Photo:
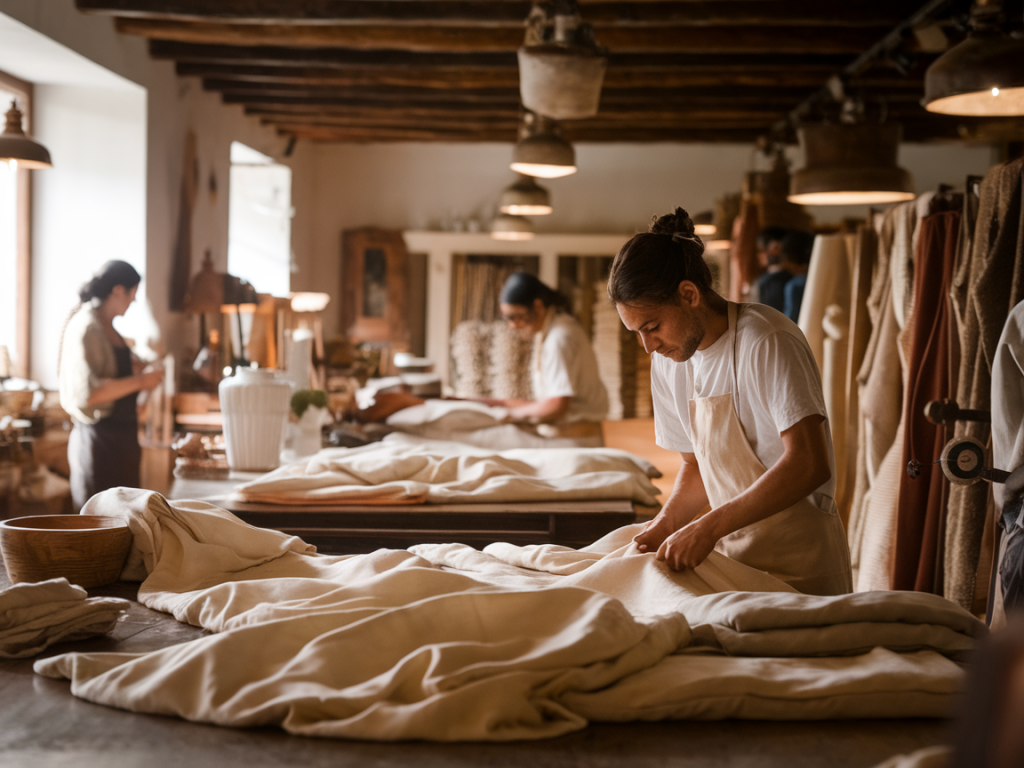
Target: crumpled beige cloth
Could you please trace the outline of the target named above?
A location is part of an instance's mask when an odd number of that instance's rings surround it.
[[[326,449],[305,460],[286,465],[235,490],[243,501],[299,505],[354,504],[474,503],[628,499],[644,505],[656,505],[657,488],[649,479],[658,473],[649,462],[622,450],[601,448],[523,449],[497,451],[451,442],[393,440],[389,439],[352,449]]]
[[[696,569],[675,573],[630,542],[640,526],[625,526],[580,551],[546,544],[527,548],[495,543],[481,552],[462,545],[420,545],[409,551],[381,550],[365,556],[317,556],[298,539],[248,526],[225,511],[200,502],[170,502],[152,492],[118,489],[94,496],[82,513],[120,515],[136,536],[124,576],[146,577],[139,590],[140,602],[217,633],[148,654],[70,653],[35,663],[36,673],[71,680],[74,695],[105,705],[224,725],[281,727],[296,734],[381,740],[505,740],[549,737],[580,729],[591,719],[907,717],[942,716],[962,681],[962,669],[946,655],[957,656],[985,626],[936,595],[895,593],[814,597],[799,595],[783,583],[714,552]]]
[[[23,658],[36,655],[54,643],[79,640],[107,633],[113,628],[120,617],[130,609],[130,601],[114,598],[89,598],[84,588],[70,584],[64,577],[35,583],[19,583],[0,591],[0,658]]]

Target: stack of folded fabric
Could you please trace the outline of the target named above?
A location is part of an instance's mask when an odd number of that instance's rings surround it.
[[[129,601],[116,598],[88,598],[85,589],[60,578],[36,583],[21,583],[0,591],[0,658],[23,658],[36,655],[54,643],[84,639],[109,632],[123,614],[127,613],[131,605]]]

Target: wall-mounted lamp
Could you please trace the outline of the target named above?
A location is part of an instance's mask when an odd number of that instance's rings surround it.
[[[557,123],[542,116],[527,112],[524,116],[520,134],[521,138],[514,150],[511,166],[512,170],[525,175],[546,178],[557,178],[577,172],[574,147],[558,134]]]
[[[799,142],[804,152],[806,166],[791,176],[788,201],[802,205],[830,205],[883,204],[910,200],[915,197],[911,174],[897,165],[897,153],[902,131],[898,123],[877,124],[859,122],[830,124],[822,123],[800,125],[797,130]]]
[[[1024,37],[1006,32],[1003,27],[1002,8],[997,4],[978,4],[972,9],[970,33],[967,38],[943,54],[930,65],[925,74],[925,95],[922,103],[928,111],[942,114],[972,116],[1003,116],[1024,115]]]
[[[531,240],[534,236],[532,221],[520,216],[501,213],[491,221],[490,236],[494,239],[499,240],[516,241]]]
[[[6,124],[3,132],[0,136],[0,161],[5,161],[9,163],[12,169],[18,167],[30,169],[40,169],[51,168],[52,164],[49,152],[45,147],[27,136],[24,132],[22,125],[22,112],[16,107],[16,102],[12,100],[11,107],[6,114]]]
[[[522,216],[537,215],[547,215],[553,212],[548,191],[537,183],[534,177],[520,174],[519,179],[503,191],[499,201],[499,210],[503,213]]]

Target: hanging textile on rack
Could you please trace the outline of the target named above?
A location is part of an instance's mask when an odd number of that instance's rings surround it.
[[[846,234],[819,235],[815,239],[807,275],[807,280],[801,305],[798,325],[807,339],[820,371],[824,376],[824,346],[826,333],[822,325],[828,305],[837,304],[842,307],[849,307],[850,270]]]
[[[868,305],[873,317],[877,317],[858,379],[861,413],[857,476],[850,528],[851,556],[856,551],[857,591],[884,590],[890,588],[892,559],[900,478],[905,468],[901,467],[903,438],[903,396],[906,386],[906,360],[909,350],[899,317],[906,317],[912,307],[913,290],[903,284],[913,270],[913,233],[916,220],[916,206],[914,201],[891,207],[884,215],[879,234],[879,256]]]
[[[858,375],[866,355],[872,329],[872,321],[869,302],[873,274],[878,256],[878,239],[873,220],[859,226],[856,235],[851,276],[849,331],[846,372],[846,422],[844,480],[842,489],[837,486],[837,505],[846,530],[850,531],[850,517],[856,491],[861,414],[859,394]]]
[[[939,534],[949,485],[941,471],[934,463],[940,456],[946,440],[945,430],[928,421],[924,415],[927,402],[949,398],[953,394],[949,371],[950,330],[948,319],[948,294],[951,283],[961,216],[957,210],[928,216],[922,219],[914,264],[914,309],[908,329],[909,342],[908,379],[903,419],[905,424],[901,466],[906,467],[914,461],[919,475],[913,479],[905,472],[901,474],[897,511],[895,553],[892,575],[892,589],[941,592],[941,573],[937,571],[939,551]]]
[[[729,252],[730,271],[729,282],[729,301],[739,302],[748,300],[751,287],[762,271],[757,254],[757,238],[760,228],[758,205],[751,198],[745,198],[740,205],[740,212],[734,221]]]
[[[990,410],[991,365],[1002,329],[1009,312],[1024,296],[1024,209],[1022,205],[1022,174],[1024,158],[997,166],[988,172],[981,183],[973,238],[964,238],[951,291],[959,336],[960,360],[956,400],[961,408]],[[944,593],[947,598],[970,610],[986,592],[978,582],[979,567],[988,574],[981,560],[983,537],[991,511],[991,492],[988,482],[952,487],[947,510],[944,567],[945,572]],[[955,432],[956,437],[971,436],[988,445],[990,437],[989,425],[979,422],[957,422]]]

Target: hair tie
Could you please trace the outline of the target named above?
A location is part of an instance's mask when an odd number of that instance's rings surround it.
[[[696,234],[690,235],[686,235],[681,232],[676,232],[671,235],[672,241],[678,243],[691,242],[700,246],[701,254],[705,249],[705,243]]]

